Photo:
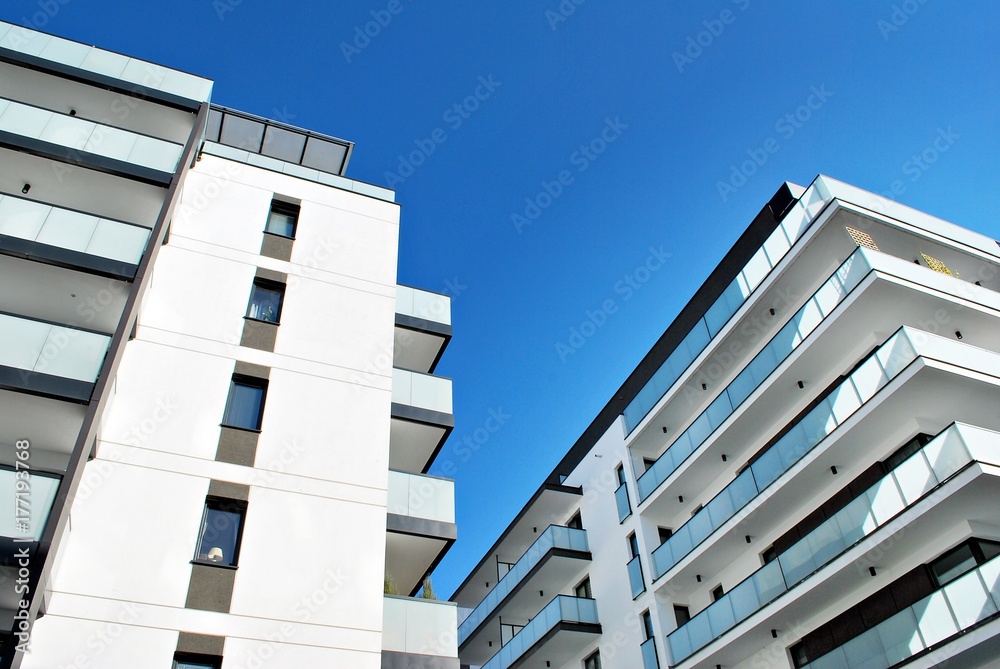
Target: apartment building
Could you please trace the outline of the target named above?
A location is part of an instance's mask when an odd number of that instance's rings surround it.
[[[399,208],[391,191],[344,177],[353,143],[211,104],[211,80],[14,25],[0,22],[0,488],[2,494],[0,604],[4,667],[209,669],[340,666],[458,668],[455,604],[416,597],[428,573],[456,539],[453,482],[425,474],[453,426],[451,381],[433,373],[451,335],[449,297],[396,284]]]
[[[1000,247],[995,240],[821,175],[807,187],[783,184],[640,363],[452,596],[459,607],[459,655],[463,665],[489,669],[779,668],[1000,667],[1000,328]]]

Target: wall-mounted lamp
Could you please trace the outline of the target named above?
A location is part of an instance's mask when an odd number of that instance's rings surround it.
[[[702,578],[700,574],[697,574],[696,576],[696,580],[699,584],[702,580]]]
[[[769,309],[769,313],[771,316],[775,316],[775,312],[776,313],[774,308],[770,308],[772,309]]]
[[[955,333],[955,335],[958,340],[962,340],[963,338],[961,331],[956,330]]]
[[[26,194],[30,191],[31,185],[27,183],[26,182],[21,190],[22,194]]]
[[[772,638],[778,638],[778,633],[776,629],[772,629],[770,630]]]
[[[543,590],[539,590],[539,595],[540,597],[544,597],[544,593]]]
[[[663,426],[662,429],[662,431],[665,435],[668,431],[668,430],[667,426]]]
[[[872,577],[876,576],[876,569],[874,566],[870,566],[872,567],[869,567],[869,572]]]
[[[804,387],[804,382],[800,380],[797,382],[798,388],[803,389]]]
[[[727,462],[728,459],[726,454],[722,454],[721,457],[721,458],[723,462]]]
[[[678,497],[678,501],[679,503],[683,503],[684,501],[684,499],[682,495],[679,495]]]
[[[707,390],[707,384],[703,383],[701,385],[702,391]]]
[[[750,535],[745,535],[745,540],[747,544],[749,544],[751,543],[751,539]]]
[[[69,115],[72,117],[74,117],[78,114],[77,113],[75,109],[71,109],[69,111]]]
[[[838,471],[836,466],[831,466],[830,468],[831,472],[833,475],[837,475]]]

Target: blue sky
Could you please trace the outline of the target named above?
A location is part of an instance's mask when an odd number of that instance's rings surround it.
[[[459,540],[435,575],[436,591],[449,595],[598,412],[770,196],[786,179],[806,186],[819,172],[880,193],[895,187],[897,200],[996,238],[1000,236],[1000,126],[1000,7],[988,0],[841,0],[837,2],[543,0],[527,3],[390,0],[267,2],[260,0],[176,0],[166,4],[108,0],[5,0],[0,18],[203,75],[216,80],[215,102],[352,140],[357,144],[347,176],[395,188],[403,206],[399,282],[452,294],[455,337],[437,371],[454,379],[456,428],[432,473],[451,465],[457,485]],[[476,451],[458,449],[482,427],[495,425],[503,423]],[[588,337],[572,336],[589,318]]]

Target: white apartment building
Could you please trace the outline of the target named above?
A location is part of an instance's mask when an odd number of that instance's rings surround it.
[[[463,666],[497,669],[774,668],[851,669],[1000,667],[1000,323],[1000,247],[995,240],[821,175],[807,188],[784,184],[454,594],[459,609],[459,655]]]
[[[399,208],[391,191],[345,178],[352,143],[212,105],[210,80],[6,23],[0,23],[0,509],[0,629],[4,630],[1,667],[199,669],[335,667],[458,669],[455,604],[416,597],[425,578],[456,538],[453,482],[425,474],[453,426],[450,380],[432,374],[451,335],[449,297],[396,284]]]

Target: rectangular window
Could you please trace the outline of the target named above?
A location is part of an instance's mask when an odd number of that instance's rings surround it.
[[[272,201],[265,232],[292,239],[294,239],[298,217],[299,218],[300,206],[276,200]]]
[[[717,601],[723,597],[725,593],[722,585],[721,584],[714,588],[711,593],[713,601]]]
[[[577,585],[574,591],[576,597],[588,599],[593,599],[593,596],[590,578],[586,577],[579,585]]]
[[[266,380],[234,375],[232,380],[222,423],[223,426],[252,430],[260,430],[262,414],[267,384]]]
[[[674,609],[675,620],[678,627],[681,627],[691,619],[689,607],[680,605],[674,605],[673,609]]]
[[[601,662],[599,650],[595,652],[584,660],[584,669],[601,669]]]
[[[245,502],[234,500],[210,497],[206,501],[198,541],[198,545],[195,558],[197,562],[236,567],[246,507]]]
[[[221,669],[222,657],[185,653],[177,653],[173,659],[172,669]]]
[[[272,323],[278,323],[279,321],[284,289],[282,284],[264,281],[257,278],[253,284],[250,302],[248,307],[247,318]]]
[[[643,624],[644,641],[654,637],[654,631],[650,612],[647,610],[641,614],[642,626]]]
[[[630,553],[630,558],[636,558],[639,554],[639,549],[636,535],[634,532],[629,535],[627,539]]]
[[[672,534],[672,529],[663,527],[658,527],[658,534],[659,542],[661,545],[671,538]]]
[[[583,530],[582,520],[580,512],[576,512],[566,523],[566,527]]]
[[[764,551],[761,555],[761,560],[764,565],[768,564],[777,558],[776,548],[772,545]]]
[[[625,476],[624,469],[623,465],[619,464],[616,468],[616,474],[618,481],[619,485],[625,484]]]
[[[644,457],[643,460],[644,471],[647,471],[655,464],[656,460],[651,458]]]

